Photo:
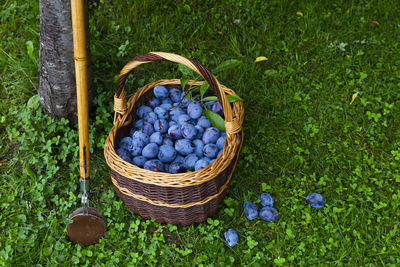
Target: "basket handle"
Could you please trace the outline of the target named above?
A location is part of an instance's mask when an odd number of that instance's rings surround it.
[[[131,71],[139,65],[153,61],[165,61],[183,64],[197,73],[205,79],[213,90],[223,108],[225,117],[225,126],[227,134],[233,134],[241,131],[241,126],[237,120],[233,120],[233,113],[232,108],[218,81],[213,74],[198,62],[182,56],[170,53],[160,52],[151,52],[137,56],[127,63],[121,71],[118,81],[117,91],[114,97],[115,112],[124,115],[126,108],[126,101],[124,91],[124,89],[127,77]]]

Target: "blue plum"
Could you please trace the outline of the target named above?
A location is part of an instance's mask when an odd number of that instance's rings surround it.
[[[164,172],[169,172],[169,168],[170,164],[168,163],[164,163]]]
[[[182,137],[182,135],[181,126],[177,124],[170,126],[168,130],[168,134],[171,138],[176,140],[177,139],[183,138]]]
[[[144,121],[150,123],[150,124],[154,124],[154,123],[158,118],[157,114],[155,112],[151,112],[149,113],[144,117]]]
[[[163,138],[161,133],[159,132],[154,132],[150,137],[149,141],[152,143],[156,143],[158,145],[162,145],[163,141]]]
[[[186,139],[192,140],[196,138],[197,132],[197,131],[194,125],[187,123],[186,123],[182,125],[181,128],[182,137]]]
[[[213,127],[210,127],[205,130],[205,131],[202,138],[204,144],[212,144],[216,143],[216,142],[220,136],[220,132],[217,128]]]
[[[148,103],[149,106],[154,109],[156,107],[160,105],[161,103],[161,101],[157,98],[153,97],[155,98],[150,99]]]
[[[164,136],[163,134],[163,143],[161,144],[166,145],[172,145],[173,147],[174,143],[170,137],[170,135],[169,137],[166,133]]]
[[[224,146],[225,137],[220,136],[216,142],[216,144],[218,148],[218,149],[222,150]]]
[[[197,121],[197,125],[198,125],[204,129],[205,130],[210,127],[211,127],[211,125],[209,121],[205,116],[201,116]]]
[[[218,102],[217,102],[213,104],[212,109],[213,112],[219,114],[221,116],[225,115],[224,114],[222,105]]]
[[[169,117],[168,111],[165,109],[161,107],[157,107],[154,109],[154,113],[158,115],[156,116],[160,119],[166,119],[166,121]]]
[[[160,172],[164,171],[164,167],[162,162],[156,159],[152,159],[145,162],[143,168],[147,170],[155,171],[156,172]]]
[[[216,157],[218,153],[218,147],[214,144],[206,144],[203,149],[203,155],[211,159]]]
[[[194,152],[195,150],[195,146],[192,141],[191,141],[187,139],[178,139],[175,143],[175,148],[178,153],[184,156],[186,156]]]
[[[148,160],[145,157],[141,156],[135,156],[137,157],[133,157],[131,161],[131,163],[139,167],[143,167],[145,162]]]
[[[162,99],[161,103],[164,104],[170,104],[172,106],[173,101],[168,97],[164,99]]]
[[[126,161],[129,162],[131,161],[131,157],[129,151],[123,148],[120,148],[116,150],[116,152],[120,157],[121,158]]]
[[[186,172],[186,170],[183,163],[181,162],[174,162],[169,165],[169,172],[173,174]]]
[[[149,142],[149,135],[148,135],[145,133],[141,131],[134,131],[130,133],[132,134],[131,135],[132,139],[136,139],[142,142],[142,146],[147,145]]]
[[[208,101],[204,103],[206,109],[212,110],[213,105],[217,102],[215,101]]]
[[[159,119],[154,122],[154,127],[155,131],[162,133],[166,133],[168,130],[168,122],[164,119]]]
[[[244,212],[245,215],[248,220],[252,220],[256,218],[257,218],[258,214],[258,207],[253,203],[249,201],[246,201],[243,206]]]
[[[309,205],[314,208],[323,208],[325,203],[323,196],[317,193],[312,193],[306,197],[306,200]]]
[[[173,161],[177,155],[176,151],[173,146],[165,145],[161,145],[159,149],[158,155],[158,159],[162,162],[165,163],[169,163]]]
[[[178,89],[174,88],[172,88],[169,92],[169,96],[172,101],[172,102],[176,103],[174,102],[179,102],[182,97],[182,91]]]
[[[127,150],[129,150],[129,147],[132,141],[132,138],[128,136],[129,137],[124,137],[119,143],[119,148],[123,148]]]
[[[186,123],[190,123],[191,119],[187,114],[181,114],[180,116],[179,114],[178,121],[177,120],[178,124],[182,125]]]
[[[178,122],[178,120],[179,116],[185,114],[185,112],[182,108],[176,107],[177,108],[172,108],[169,112],[170,119],[174,121]]]
[[[149,136],[154,132],[154,128],[153,124],[152,124],[148,122],[144,122],[142,127],[141,130],[141,131],[145,133]]]
[[[182,107],[186,107],[190,104],[190,100],[186,97],[185,96],[184,98],[182,93],[182,100],[178,101],[179,102],[179,106]]]
[[[278,218],[278,212],[273,207],[267,206],[265,207],[264,207],[260,210],[259,215],[261,219],[268,222],[271,221],[276,221]]]
[[[144,105],[140,106],[137,110],[136,113],[139,118],[144,118],[148,113],[152,112],[152,108],[148,106]]]
[[[204,144],[201,139],[196,139],[192,141],[195,146],[195,154],[199,157],[203,157],[203,154]]]
[[[129,151],[132,156],[136,156],[140,155],[145,144],[144,143],[141,139],[132,138],[132,140],[129,147]]]
[[[172,109],[172,104],[164,103],[165,104],[161,104],[160,107],[163,108],[168,111]]]
[[[153,88],[153,92],[155,96],[156,97],[160,99],[164,99],[168,97],[168,91],[165,86],[160,85],[158,85]]]
[[[185,157],[184,162],[183,162],[186,169],[191,170],[193,171],[195,167],[196,162],[200,159],[199,158],[196,154],[192,153]]]
[[[177,122],[175,121],[172,120],[168,121],[169,128],[170,127],[173,125],[177,125]]]
[[[208,163],[209,165],[211,160],[208,158],[203,156],[204,157],[200,158],[200,159],[204,160]]]
[[[195,171],[197,171],[206,167],[209,165],[210,161],[205,158],[202,158],[196,162],[195,165]]]
[[[271,207],[273,206],[274,202],[274,201],[271,195],[267,193],[263,193],[259,195],[258,199],[262,200],[261,201],[261,205],[264,207],[268,206]]]
[[[143,126],[144,121],[145,120],[141,119],[137,121],[136,121],[134,126],[135,127],[131,129],[131,131],[140,130]],[[131,133],[130,135],[132,135]]]
[[[224,239],[227,244],[231,247],[235,246],[237,244],[238,240],[238,235],[237,231],[231,228],[229,229],[224,234]]]
[[[182,156],[178,154],[172,162],[179,162],[184,163],[185,157]]]
[[[199,102],[197,101],[193,101],[188,105],[187,109],[187,113],[192,119],[196,119],[200,118],[201,114],[202,114],[203,110]]]
[[[197,139],[201,139],[203,135],[204,131],[204,130],[201,126],[197,125],[195,125],[196,131],[197,131],[196,138]]]
[[[153,143],[150,143],[144,147],[142,151],[142,156],[146,157],[147,159],[151,159],[156,158],[159,151],[159,148],[157,144]]]

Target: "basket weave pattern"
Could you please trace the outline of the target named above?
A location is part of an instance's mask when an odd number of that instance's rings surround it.
[[[152,218],[161,223],[181,224],[186,225],[203,221],[208,217],[215,213],[219,204],[223,199],[235,168],[241,147],[243,136],[241,128],[244,111],[243,104],[240,100],[229,104],[225,94],[237,95],[233,91],[220,84],[211,73],[197,62],[177,55],[157,52],[152,52],[134,58],[122,69],[118,83],[118,90],[114,98],[115,113],[114,124],[106,141],[104,152],[107,163],[111,169],[111,178],[117,193],[130,210],[145,218]],[[133,165],[121,159],[115,152],[120,140],[124,137],[129,135],[129,131],[138,119],[135,113],[136,109],[153,97],[152,88],[157,85],[162,85],[168,88],[180,88],[180,80],[176,79],[162,80],[148,84],[143,87],[126,102],[124,91],[125,82],[129,73],[137,66],[152,61],[169,61],[184,64],[201,75],[210,85],[223,107],[225,118],[225,125],[227,132],[223,151],[217,159],[205,168],[198,171],[175,174],[149,171]],[[189,85],[200,86],[203,82],[188,81]]]

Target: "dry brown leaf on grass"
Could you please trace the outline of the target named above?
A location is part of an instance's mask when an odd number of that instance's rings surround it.
[[[372,26],[377,27],[380,25],[378,21],[374,20],[373,20],[369,22]]]

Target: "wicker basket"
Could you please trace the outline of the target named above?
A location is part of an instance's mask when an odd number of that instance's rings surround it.
[[[243,102],[239,101],[229,103],[225,94],[236,95],[234,91],[220,84],[210,72],[196,61],[174,54],[158,52],[152,52],[135,57],[121,70],[118,82],[118,90],[114,97],[114,124],[105,143],[104,155],[111,170],[111,178],[117,193],[130,210],[146,219],[153,218],[158,222],[165,223],[188,225],[197,222],[201,222],[216,212],[218,206],[223,199],[235,168],[241,148],[243,133],[241,128],[244,112]],[[143,87],[126,102],[124,91],[125,82],[129,73],[137,66],[152,61],[166,61],[184,64],[202,76],[210,85],[223,107],[225,117],[226,137],[223,151],[217,159],[205,168],[198,171],[175,174],[149,171],[133,165],[121,159],[115,152],[117,146],[122,138],[129,135],[129,131],[133,126],[137,118],[135,110],[153,97],[152,88],[157,85],[162,85],[168,88],[180,88],[180,79],[161,80],[148,84]],[[189,81],[188,84],[200,86],[204,82],[197,82]]]

